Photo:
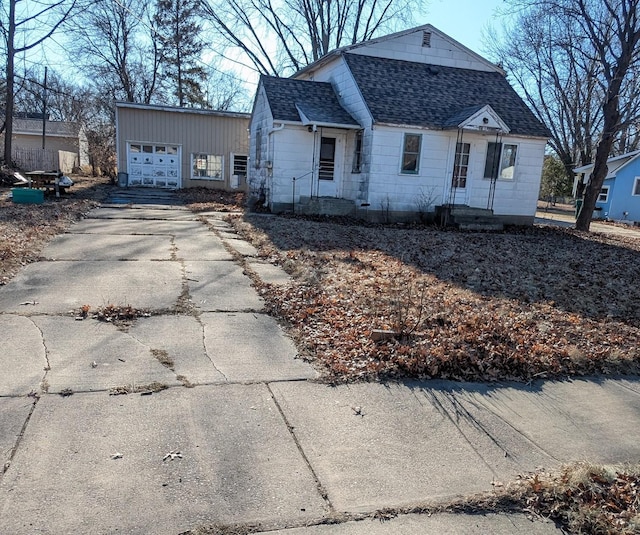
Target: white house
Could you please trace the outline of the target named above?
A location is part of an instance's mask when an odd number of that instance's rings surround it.
[[[467,206],[491,212],[503,222],[531,224],[535,214],[548,129],[535,117],[507,81],[503,70],[433,27],[427,25],[335,50],[289,78],[260,77],[250,124],[250,163],[247,177],[253,195],[274,212],[289,210],[330,213],[338,206],[361,216],[405,217],[441,206]]]

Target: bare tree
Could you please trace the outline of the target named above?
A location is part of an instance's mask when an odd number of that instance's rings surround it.
[[[278,75],[297,70],[316,60],[333,49],[373,38],[383,30],[389,30],[396,27],[398,23],[409,23],[413,12],[418,12],[425,0],[285,0],[278,2],[271,0],[203,0],[203,9],[207,18],[228,46],[240,52],[245,63],[262,74]]]
[[[552,131],[552,146],[564,164],[569,175],[573,166],[594,162],[594,170],[584,190],[583,207],[576,223],[578,229],[588,231],[593,210],[607,172],[606,160],[618,150],[626,150],[638,141],[637,122],[640,115],[640,80],[638,74],[640,51],[640,22],[638,10],[640,0],[508,0],[517,16],[517,25],[509,32],[498,54],[536,113]]]
[[[5,19],[0,22],[0,30],[3,34],[6,43],[5,94],[5,128],[4,161],[9,164],[12,157],[13,114],[14,112],[15,58],[39,45],[51,37],[70,16],[76,5],[76,0],[59,0],[49,4],[45,4],[20,0],[8,0],[8,11]],[[22,44],[16,45],[17,36]],[[17,9],[20,2],[23,9]]]
[[[150,103],[159,90],[158,78],[160,62],[158,43],[152,21],[152,15],[149,11],[149,3],[143,0],[97,0],[89,4],[74,18],[73,25],[69,25],[69,32],[74,37],[70,47],[73,53],[73,59],[81,64],[89,80],[104,93],[111,95],[113,99],[135,102]]]

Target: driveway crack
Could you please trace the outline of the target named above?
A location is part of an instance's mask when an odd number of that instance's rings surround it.
[[[286,426],[302,458],[310,472],[316,484],[317,489],[320,495],[325,502],[328,509],[331,513],[335,514],[337,512],[329,498],[327,490],[325,489],[297,437],[294,431],[294,426],[289,421],[275,395],[269,383],[264,383]]]

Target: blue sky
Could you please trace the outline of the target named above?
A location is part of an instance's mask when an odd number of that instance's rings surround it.
[[[499,27],[501,21],[496,15],[496,8],[504,5],[503,0],[429,0],[425,15],[415,18],[418,24],[429,23],[474,51],[483,54],[483,49],[481,41],[482,30],[489,22]]]

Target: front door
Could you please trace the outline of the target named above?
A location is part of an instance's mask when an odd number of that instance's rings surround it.
[[[469,183],[473,173],[470,160],[472,145],[466,142],[457,142],[455,148],[455,152],[452,171],[449,186],[449,202],[453,204],[468,204]]]
[[[319,163],[318,170],[318,196],[323,197],[339,197],[341,192],[342,166],[342,156],[344,144],[344,135],[334,135],[332,136],[321,136],[318,159]]]

